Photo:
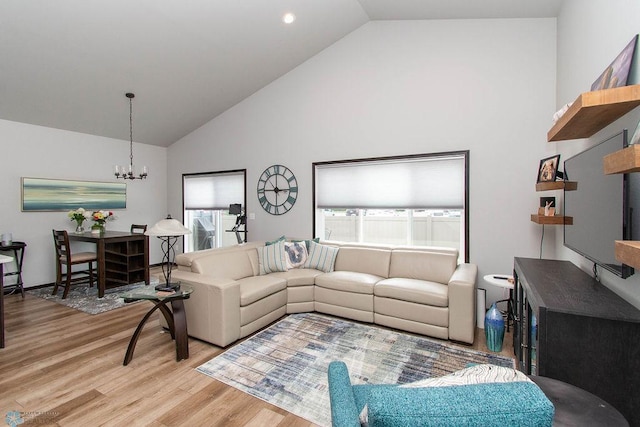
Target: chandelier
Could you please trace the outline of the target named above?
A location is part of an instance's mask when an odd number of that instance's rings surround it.
[[[129,99],[130,109],[130,161],[129,166],[123,166],[115,165],[114,169],[114,173],[117,178],[128,179],[132,180],[137,179],[146,179],[148,174],[148,170],[147,166],[143,166],[142,170],[143,171],[136,176],[133,163],[133,136],[132,129],[133,125],[132,116],[132,99],[136,96],[132,93],[126,93],[125,96]]]

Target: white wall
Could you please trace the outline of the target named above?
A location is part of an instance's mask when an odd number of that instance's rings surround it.
[[[589,91],[591,85],[622,50],[639,30],[640,12],[640,3],[636,0],[565,0],[558,21],[558,47],[557,108],[574,100],[580,93]],[[625,128],[632,134],[640,118],[640,109],[636,109],[588,139],[565,141],[552,144],[561,155],[561,161],[601,141]],[[606,271],[599,273],[603,283],[622,296],[640,309],[640,271],[630,278],[623,280]],[[556,239],[557,258],[569,260],[591,274],[592,263],[564,246],[561,232]],[[630,83],[640,83],[640,71],[639,62],[640,52],[636,51],[636,64],[630,78]]]
[[[29,177],[94,181],[114,181],[113,165],[129,163],[129,142],[3,120],[0,120],[0,139],[2,143],[2,165],[0,172],[2,195],[0,206],[0,233],[11,232],[14,240],[26,242],[23,276],[26,287],[54,282],[55,278],[54,251],[51,229],[75,230],[75,223],[69,220],[66,212],[21,212],[21,177]],[[150,177],[145,181],[127,182],[127,209],[114,211],[118,220],[108,223],[108,229],[128,231],[131,223],[146,223],[151,225],[166,216],[166,148],[134,143],[134,160],[146,164],[150,169]],[[150,241],[150,262],[155,263],[161,262],[162,256],[159,242]]]
[[[248,220],[249,240],[271,239],[283,235],[304,237],[312,235],[312,162],[356,158],[463,150],[470,149],[470,261],[478,264],[481,274],[512,271],[514,256],[538,257],[541,227],[530,222],[530,214],[537,210],[539,194],[535,193],[535,179],[538,159],[552,155],[555,148],[544,143],[552,114],[555,110],[556,19],[505,20],[377,21],[370,22],[170,147],[168,171],[168,205],[173,214],[181,209],[181,174],[187,173],[246,168],[248,183],[248,213],[255,213],[255,220]],[[284,216],[270,216],[259,207],[255,193],[257,179],[265,168],[276,163],[284,164],[296,174],[301,190],[295,206]],[[488,300],[502,298],[502,292],[489,290]],[[553,250],[553,232],[550,237],[548,250]]]

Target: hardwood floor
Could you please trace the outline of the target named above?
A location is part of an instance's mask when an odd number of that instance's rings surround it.
[[[0,350],[0,416],[2,420],[9,411],[21,411],[26,424],[65,426],[134,426],[268,426],[289,427],[314,425],[307,421],[197,372],[195,368],[221,352],[221,348],[193,339],[189,340],[190,359],[175,362],[175,346],[168,333],[163,332],[156,318],[148,322],[137,344],[133,359],[127,367],[122,365],[128,342],[138,323],[151,306],[148,302],[142,302],[97,315],[91,315],[30,295],[28,291],[24,301],[18,294],[5,297],[6,348]],[[483,331],[478,328],[476,343],[472,348],[485,351]],[[511,339],[507,335],[502,354],[512,356]]]

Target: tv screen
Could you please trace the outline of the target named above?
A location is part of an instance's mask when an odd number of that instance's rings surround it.
[[[566,160],[564,164],[565,179],[577,182],[577,190],[564,192],[564,215],[573,217],[573,225],[564,225],[564,245],[582,255],[594,263],[624,279],[634,273],[632,268],[616,260],[615,255],[615,240],[633,240],[632,229],[633,207],[637,200],[629,195],[640,191],[634,174],[619,174],[605,175],[603,171],[603,159],[606,155],[622,149],[627,146],[627,131],[625,130]]]

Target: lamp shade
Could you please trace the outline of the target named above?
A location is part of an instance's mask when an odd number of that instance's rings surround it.
[[[171,236],[179,236],[189,234],[192,232],[180,222],[177,219],[168,218],[159,221],[144,233],[145,235],[152,236],[164,237]]]

